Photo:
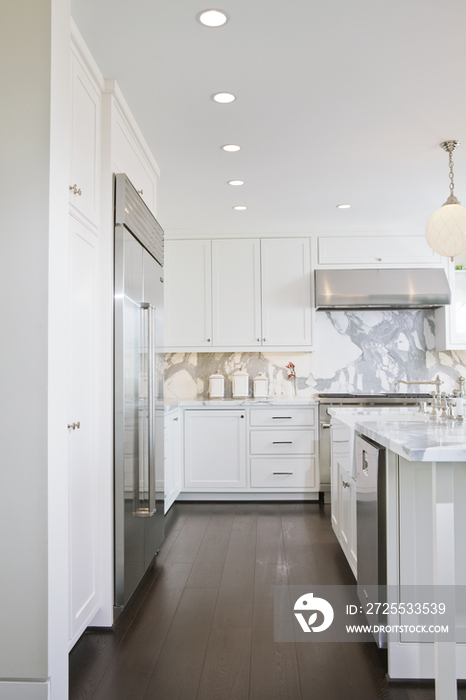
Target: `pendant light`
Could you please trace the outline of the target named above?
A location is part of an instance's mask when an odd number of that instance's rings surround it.
[[[450,183],[450,195],[444,205],[434,212],[427,223],[426,234],[427,241],[433,250],[439,254],[451,258],[466,250],[466,209],[462,207],[454,194],[454,182],[452,154],[460,144],[457,140],[441,142],[440,146],[449,153]]]

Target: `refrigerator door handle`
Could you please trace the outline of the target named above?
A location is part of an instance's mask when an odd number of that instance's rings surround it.
[[[138,463],[139,470],[134,482],[134,504],[132,513],[134,517],[143,518],[153,517],[156,511],[155,488],[155,436],[154,389],[154,357],[155,348],[154,325],[154,309],[147,301],[141,304],[141,346],[140,350],[142,391],[140,390],[140,404],[139,408],[143,416],[143,437],[142,454]]]

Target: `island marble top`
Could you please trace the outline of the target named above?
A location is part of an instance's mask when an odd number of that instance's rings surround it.
[[[438,419],[432,420],[429,415],[413,412],[404,414],[400,409],[393,408],[387,409],[383,412],[379,410],[374,416],[374,409],[331,408],[329,412],[339,420],[380,445],[411,461],[438,462],[466,462],[466,422],[461,422],[454,420]]]

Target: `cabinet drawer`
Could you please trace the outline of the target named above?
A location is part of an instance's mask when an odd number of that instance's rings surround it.
[[[350,447],[349,439],[345,441],[340,441],[342,442],[334,441],[332,443],[332,450],[333,454],[337,454],[339,455],[349,453]]]
[[[301,409],[292,409],[282,408],[278,409],[272,408],[265,408],[263,409],[251,409],[250,414],[250,426],[256,426],[273,427],[312,426],[315,424],[315,408]]]
[[[332,423],[332,429],[331,427],[332,435],[332,442],[344,442],[349,441],[350,437],[350,428],[342,423],[338,422],[339,423]]]
[[[315,450],[315,434],[313,430],[266,430],[258,431],[252,430],[250,433],[250,442],[251,454],[313,454]]]
[[[251,458],[251,488],[311,488],[315,486],[315,464],[313,458],[286,458],[282,459],[262,458]]]

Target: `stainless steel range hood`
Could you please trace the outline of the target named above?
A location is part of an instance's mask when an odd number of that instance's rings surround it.
[[[316,310],[382,309],[405,309],[434,308],[451,303],[451,291],[443,268],[424,269],[320,269],[315,271]]]

